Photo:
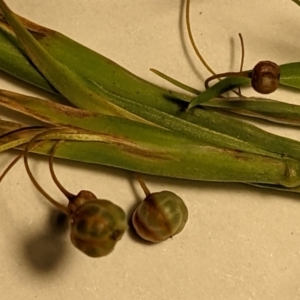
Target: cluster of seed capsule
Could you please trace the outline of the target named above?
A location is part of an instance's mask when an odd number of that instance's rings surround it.
[[[75,247],[87,255],[93,257],[99,257],[104,256],[112,252],[116,244],[122,237],[127,228],[127,220],[126,215],[123,209],[110,201],[102,199],[97,199],[95,195],[88,191],[81,191],[77,196],[70,198],[68,208],[70,218],[71,230],[71,241]],[[135,232],[143,239],[155,243],[163,241],[177,234],[183,230],[188,218],[188,210],[182,199],[175,194],[169,191],[150,193],[141,179],[139,179],[146,194],[146,198],[141,202],[135,210],[132,216],[132,222]]]
[[[69,201],[67,207],[53,199],[39,184],[33,175],[29,167],[28,160],[28,152],[38,140],[48,134],[43,133],[34,137],[27,145],[24,152],[24,164],[28,175],[36,188],[57,208],[68,216],[70,221],[70,236],[72,244],[78,249],[90,257],[100,257],[105,256],[112,252],[116,244],[122,237],[128,226],[128,222],[126,214],[122,208],[110,201],[103,199],[98,199],[92,192],[84,190],[75,195],[66,190],[61,184],[57,178],[53,166],[53,161],[54,153],[60,142],[56,142],[49,157],[49,168],[53,181]],[[131,221],[135,231],[142,239],[155,243],[163,241],[177,234],[183,230],[188,218],[188,210],[182,199],[170,191],[165,191],[154,193],[150,192],[142,179],[138,177],[140,184],[146,195],[146,197],[138,206],[133,213]],[[8,169],[17,161],[16,159]]]

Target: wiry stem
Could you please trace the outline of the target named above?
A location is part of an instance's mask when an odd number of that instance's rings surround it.
[[[38,129],[45,128],[45,126],[40,126],[36,125],[38,126],[27,126],[16,129],[0,135],[0,139],[10,136],[23,131],[28,131]],[[15,164],[21,159],[24,154],[22,151],[11,163],[10,163],[1,175],[0,178],[0,182],[2,181]],[[33,146],[36,147],[37,145]]]
[[[206,79],[204,84],[206,89],[210,88],[209,87],[209,82],[215,79],[218,79],[224,77],[236,77],[234,76],[241,77],[249,77],[249,71],[245,71],[243,72],[227,72],[221,73],[211,76],[210,77]]]
[[[244,60],[245,53],[244,44],[243,38],[241,33],[238,34],[238,35],[240,39],[241,47],[241,56],[240,69],[241,74],[243,70]],[[242,95],[241,92],[241,88],[239,86],[238,91],[239,95],[243,96]]]
[[[8,166],[1,175],[0,178],[0,182],[2,181],[7,174],[18,161],[22,158],[23,154],[24,153],[20,153]]]
[[[51,153],[49,157],[49,167],[51,175],[52,178],[55,183],[62,193],[70,200],[75,197],[75,195],[66,190],[61,184],[57,178],[57,177],[54,170],[53,165],[54,154],[57,148],[63,141],[64,140],[60,140],[55,143],[52,149]]]
[[[150,191],[143,180],[140,175],[137,175],[137,178],[146,196],[148,196],[152,193]]]
[[[216,75],[216,74],[209,65],[208,65],[203,57],[198,50],[192,34],[191,28],[189,14],[190,16],[190,0],[187,0],[186,5],[186,24],[189,38],[193,48],[196,54],[201,62],[205,67],[211,74]]]
[[[241,57],[240,68],[240,72],[244,71],[243,70],[244,61],[245,53],[244,43],[243,38],[241,33],[238,34],[238,35],[240,39],[241,47]]]
[[[24,162],[27,173],[31,180],[34,185],[41,194],[51,203],[57,208],[63,212],[68,215],[69,213],[67,207],[61,204],[52,198],[40,185],[36,180],[33,175],[30,169],[28,161],[29,150],[32,149],[33,143],[41,139],[43,139],[49,134],[51,134],[55,132],[58,132],[58,130],[51,130],[44,132],[35,136],[31,140],[26,146],[24,153]]]

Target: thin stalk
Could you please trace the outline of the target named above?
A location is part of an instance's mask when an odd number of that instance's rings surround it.
[[[49,157],[49,167],[51,176],[54,182],[58,188],[66,197],[69,200],[75,197],[75,195],[66,190],[59,181],[55,173],[53,165],[54,165],[54,163],[53,161],[55,152],[59,145],[65,141],[61,140],[55,143],[51,151],[51,153]]]
[[[55,133],[59,132],[58,131],[54,129],[42,133],[35,136],[29,141],[25,148],[24,153],[24,163],[27,173],[33,184],[42,195],[52,204],[67,215],[69,215],[69,212],[67,207],[61,204],[51,197],[41,186],[37,181],[31,171],[28,161],[28,154],[30,150],[31,149],[35,147],[35,142],[36,142],[43,138],[47,136],[47,134]]]

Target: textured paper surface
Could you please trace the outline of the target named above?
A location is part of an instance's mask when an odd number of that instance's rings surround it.
[[[27,176],[22,162],[19,162],[0,185],[1,204],[0,213],[0,285],[1,299],[12,300],[23,299],[156,299],[207,299],[245,299],[284,300],[300,299],[300,266],[299,262],[300,240],[300,205],[298,197],[236,184],[193,183],[184,181],[144,177],[151,191],[170,189],[185,199],[190,213],[189,223],[181,234],[161,244],[150,246],[139,242],[128,232],[110,256],[99,259],[88,258],[72,247],[67,233],[54,232],[51,225],[55,215],[53,209],[35,189]],[[154,67],[196,88],[203,88],[203,79],[209,76],[194,54],[186,37],[186,31],[182,23],[182,0],[145,0],[133,1],[101,0],[76,1],[6,0],[13,10],[35,22],[61,32],[108,57],[141,77],[164,86],[173,87],[151,73],[148,68]],[[279,64],[300,60],[299,25],[300,8],[288,0],[261,1],[255,0],[199,1],[193,0],[191,22],[197,45],[209,64],[218,72],[238,70],[240,58],[239,31],[244,37],[246,50],[245,69],[250,69],[260,60],[273,60]],[[55,168],[58,176],[65,187],[75,193],[82,189],[89,189],[100,197],[114,201],[129,211],[143,195],[132,174],[120,170],[56,161]],[[31,162],[32,170],[44,188],[54,197],[63,203],[65,199],[54,185],[48,173],[47,160],[32,157]],[[34,94],[27,86],[1,74],[0,87],[17,91]],[[297,103],[300,96],[286,91],[278,91],[271,98]],[[299,139],[299,131],[276,127],[263,123],[264,128]],[[0,165],[1,171],[14,156],[14,151],[0,155]],[[17,115],[1,108],[1,114],[12,118]]]

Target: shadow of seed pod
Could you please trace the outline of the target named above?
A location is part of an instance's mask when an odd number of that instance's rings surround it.
[[[26,266],[29,266],[36,272],[47,275],[52,272],[57,268],[62,266],[62,262],[66,256],[66,246],[64,234],[68,228],[67,220],[67,216],[55,210],[50,210],[49,219],[45,222],[45,226],[30,233],[30,235],[24,237],[21,245],[21,249],[24,256]]]
[[[188,211],[186,205],[180,197],[170,191],[166,191],[151,193],[150,192],[143,181],[139,177],[139,181],[146,195],[146,197],[136,209],[133,214],[132,219],[132,223],[135,230],[140,237],[148,241],[155,243],[163,241],[177,234],[182,231],[188,219]]]
[[[262,94],[268,94],[273,92],[277,89],[279,85],[280,73],[280,69],[278,65],[270,61],[262,61],[257,64],[256,65],[251,73],[251,84],[254,90]]]

